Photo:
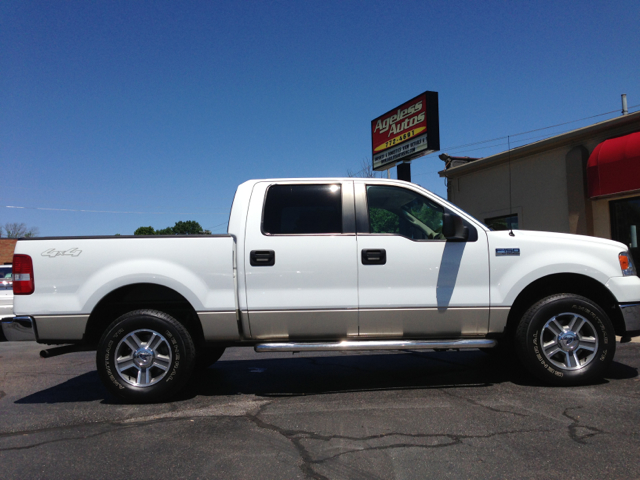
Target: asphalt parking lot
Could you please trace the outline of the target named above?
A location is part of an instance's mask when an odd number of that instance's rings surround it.
[[[564,389],[543,386],[511,365],[478,351],[324,354],[255,354],[252,349],[230,348],[218,363],[193,379],[185,394],[169,403],[153,405],[126,405],[109,396],[98,380],[92,351],[43,359],[37,354],[43,347],[32,342],[4,343],[0,343],[0,475],[3,479],[158,478],[350,478],[640,478],[640,343],[618,344],[617,356],[602,384]]]

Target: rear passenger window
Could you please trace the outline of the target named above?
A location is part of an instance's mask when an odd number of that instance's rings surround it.
[[[266,197],[263,218],[263,234],[342,234],[342,198],[340,185],[324,184],[326,185],[274,185],[269,188]]]

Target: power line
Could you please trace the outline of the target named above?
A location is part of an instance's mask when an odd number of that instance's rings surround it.
[[[7,206],[3,208],[16,209],[22,209],[46,211],[80,212],[87,213],[98,213],[121,214],[134,214],[157,215],[209,215],[227,215],[229,212],[150,212],[128,211],[104,211],[98,210],[76,209],[49,208],[43,207],[8,206]]]
[[[502,147],[508,145],[508,136],[500,137],[494,139],[467,144],[466,146],[472,146],[502,140],[504,141],[491,145],[484,146],[476,148],[472,148],[458,151],[457,154],[476,151],[485,149]],[[518,140],[518,143],[522,142],[526,142],[530,140],[535,140],[549,138],[547,135],[537,135],[524,138]],[[569,122],[565,122],[565,123],[521,133],[516,135],[524,134],[564,125],[569,123],[573,123],[580,120]],[[424,172],[412,174],[412,176],[430,175],[434,172]],[[567,132],[571,129],[564,129],[554,133],[554,135],[559,135]],[[465,147],[462,144],[461,146],[444,149],[443,150],[453,151],[455,149]],[[593,118],[598,116],[605,115],[613,112],[608,112],[608,113],[596,115],[588,118]],[[519,148],[527,144],[525,143],[515,148]],[[640,105],[638,105],[628,108],[634,108],[640,106]]]
[[[620,111],[618,110],[611,111],[583,118],[549,126],[527,131],[514,134],[497,137],[493,139],[480,141],[446,148],[440,150],[444,150],[453,151],[462,148],[493,142],[494,141],[507,139],[509,136],[513,137],[535,132],[545,130],[583,121],[618,112]],[[640,107],[640,104],[628,107],[630,109]]]
[[[218,227],[225,225],[229,224],[228,223],[228,221],[226,221],[222,223],[212,227],[211,228],[212,231]]]
[[[523,147],[527,143],[523,143],[532,140],[537,140],[547,138],[551,138],[546,135],[537,135],[520,139],[517,142],[522,144],[515,148]],[[493,148],[503,146],[508,144],[509,142],[503,141],[494,145],[488,145],[488,146],[471,149],[466,149],[456,153],[464,153],[489,148]],[[554,136],[562,134],[571,131],[570,129],[564,129],[553,133]],[[523,132],[519,135],[539,131],[544,129],[537,129],[527,132]],[[550,127],[544,127],[547,128],[553,128],[561,125],[565,125],[566,124],[561,124]],[[503,137],[495,140],[502,140],[507,139],[507,137]],[[454,149],[447,149],[451,151]]]
[[[502,140],[506,140],[510,137],[514,137],[544,130],[546,130],[570,124],[603,116],[618,112],[621,110],[617,109],[609,112],[602,113],[587,117],[540,128],[514,134],[498,137],[491,139],[474,142],[446,148],[441,148],[440,151],[456,151],[463,148],[472,146],[481,145]],[[461,153],[479,150],[486,148],[494,148],[509,143],[507,142],[502,142],[495,145],[491,145],[484,147],[459,151],[457,153]],[[544,138],[545,134],[541,136],[531,137],[524,139],[519,140],[524,141],[536,138]],[[629,107],[628,110],[635,108],[640,107],[640,104]],[[355,175],[363,172],[367,169],[360,169]],[[563,130],[565,131],[557,132],[556,134],[564,133],[569,130]],[[421,175],[420,173],[413,176]]]

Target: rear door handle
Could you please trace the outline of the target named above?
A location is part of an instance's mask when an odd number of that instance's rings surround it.
[[[382,265],[386,264],[386,249],[363,249],[361,252],[361,258],[362,264],[367,265]]]
[[[254,250],[250,252],[250,266],[273,266],[275,263],[275,252],[272,250]]]

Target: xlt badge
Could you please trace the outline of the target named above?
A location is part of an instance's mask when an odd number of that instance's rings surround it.
[[[519,256],[520,254],[520,249],[518,248],[496,248],[496,256]]]

